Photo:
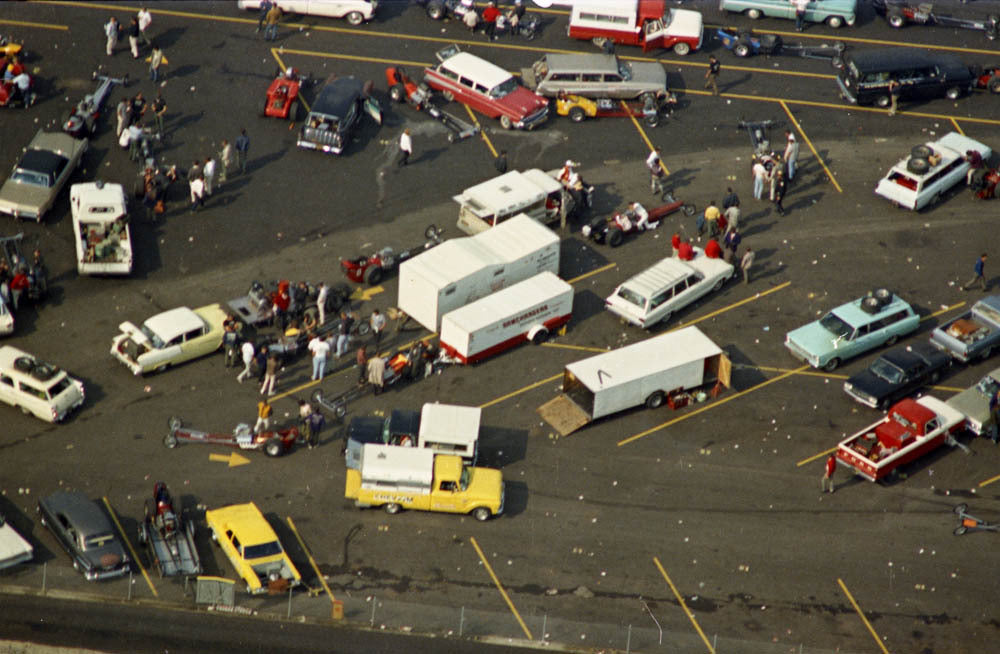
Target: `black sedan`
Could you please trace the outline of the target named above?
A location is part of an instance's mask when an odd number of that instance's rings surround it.
[[[79,571],[90,581],[107,579],[128,574],[130,567],[130,561],[122,543],[117,536],[109,519],[97,503],[89,499],[80,491],[59,491],[39,501],[38,509],[42,525],[48,528],[71,557],[74,569]]]
[[[344,450],[348,468],[359,468],[362,447],[367,443],[410,446],[416,446],[422,414],[418,411],[404,410],[392,410],[389,417],[361,416],[353,418],[348,425],[344,434]]]
[[[927,384],[937,383],[942,373],[951,365],[950,356],[930,344],[918,342],[912,345],[902,346],[888,351],[875,360],[867,369],[849,378],[844,385],[844,390],[857,401],[874,408],[884,409],[900,399],[911,394]]]

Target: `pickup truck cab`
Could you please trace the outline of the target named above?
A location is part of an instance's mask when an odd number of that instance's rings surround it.
[[[498,118],[503,129],[515,128],[531,130],[545,122],[548,114],[548,100],[543,96],[522,86],[512,74],[500,67],[479,57],[459,50],[457,46],[449,46],[437,52],[439,65],[425,69],[425,82],[433,89],[440,92],[450,99],[454,99],[491,118]]]
[[[395,514],[404,509],[463,514],[471,514],[476,520],[484,521],[503,512],[504,484],[499,470],[466,466],[460,456],[436,454],[430,449],[396,447],[387,445],[367,444],[362,449],[360,469],[347,469],[345,497],[354,500],[358,507],[381,507],[389,514]]]
[[[976,358],[987,359],[996,351],[1000,350],[1000,295],[993,295],[976,302],[971,310],[947,323],[934,329],[931,336],[931,344],[960,361],[966,363]]]
[[[878,289],[863,297],[834,308],[820,319],[786,334],[785,345],[795,357],[806,362],[813,367],[831,371],[837,368],[841,362],[882,345],[893,345],[899,337],[916,330],[919,324],[919,317],[905,300],[885,289]]]
[[[98,181],[72,185],[70,193],[70,200],[77,255],[77,266],[79,274],[104,274],[127,275],[131,273],[133,264],[133,254],[126,197],[123,187],[119,184],[108,184]]]
[[[600,42],[610,40],[617,44],[641,46],[644,52],[656,49],[671,49],[678,55],[686,55],[701,48],[703,40],[703,19],[700,12],[685,9],[667,8],[665,0],[618,0],[614,2],[599,2],[591,0],[573,3],[569,20],[568,33],[569,37]]]
[[[995,368],[974,385],[950,398],[945,402],[949,406],[965,415],[967,429],[978,436],[989,435],[996,441],[998,437],[997,415],[990,405],[1000,392],[1000,368]]]
[[[368,443],[430,449],[436,453],[460,455],[467,463],[474,464],[478,454],[478,442],[481,414],[481,408],[434,403],[425,403],[421,411],[393,409],[387,418],[368,416],[354,417],[345,431],[345,455],[347,468],[360,468],[362,448]]]

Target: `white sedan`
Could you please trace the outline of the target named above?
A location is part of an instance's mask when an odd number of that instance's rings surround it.
[[[193,309],[181,307],[164,312],[150,318],[140,328],[127,320],[119,326],[121,333],[113,339],[111,353],[137,376],[154,371],[164,371],[172,365],[210,354],[221,348],[223,335],[223,323],[227,316],[219,303]]]
[[[378,5],[378,0],[277,0],[276,3],[283,12],[287,13],[338,18],[344,18],[352,25],[358,25],[373,18]],[[239,9],[248,10],[258,10],[262,0],[238,0],[237,5]]]
[[[6,520],[4,516],[0,513],[0,570],[33,559],[33,546],[16,531]]]
[[[633,324],[646,329],[659,322],[667,322],[674,312],[694,302],[708,293],[719,290],[735,273],[734,266],[721,259],[707,257],[700,248],[694,248],[695,256],[692,260],[686,261],[673,257],[666,258],[618,286],[605,301],[605,308]]]

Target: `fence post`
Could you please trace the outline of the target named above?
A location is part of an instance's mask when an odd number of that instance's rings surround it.
[[[464,621],[464,604],[461,608],[460,616],[460,620],[459,637],[463,637]]]
[[[377,597],[373,595],[372,598],[372,608],[371,627],[374,628],[375,620],[375,612],[377,600]]]
[[[547,620],[547,612],[543,614],[543,625],[541,635],[541,639],[543,642],[546,640]]]
[[[127,598],[130,602],[132,598],[132,588],[134,580],[133,573],[130,569],[129,573],[129,577],[128,592]]]
[[[629,624],[628,627],[627,633],[626,654],[630,654],[630,650],[631,628],[631,624]]]
[[[43,564],[43,571],[42,592],[43,596],[46,592],[47,572],[47,562]]]
[[[287,618],[291,618],[292,604],[292,588],[290,585],[289,590],[288,601],[287,614]]]

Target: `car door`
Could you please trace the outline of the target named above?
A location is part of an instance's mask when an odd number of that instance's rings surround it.
[[[689,304],[694,302],[706,294],[711,288],[704,274],[699,272],[690,274],[687,279],[687,297],[684,304]]]
[[[667,31],[661,19],[653,19],[647,21],[642,27],[642,45],[643,51],[647,51],[651,49],[664,47],[668,37]]]
[[[680,280],[673,285],[672,290],[672,298],[667,303],[672,311],[678,310],[690,303],[689,297],[690,297],[687,278]]]
[[[457,498],[458,490],[458,486],[457,482],[448,480],[443,480],[439,482],[439,488],[434,494],[432,508],[439,511],[456,512],[460,512],[459,499]]]
[[[651,325],[659,321],[662,316],[669,311],[671,305],[670,301],[673,297],[674,289],[672,286],[654,295],[648,302],[648,309],[645,316],[645,324]]]
[[[208,330],[204,328],[200,328],[191,330],[183,335],[183,342],[181,346],[181,351],[180,360],[187,360],[207,354],[211,351],[212,345]]]

